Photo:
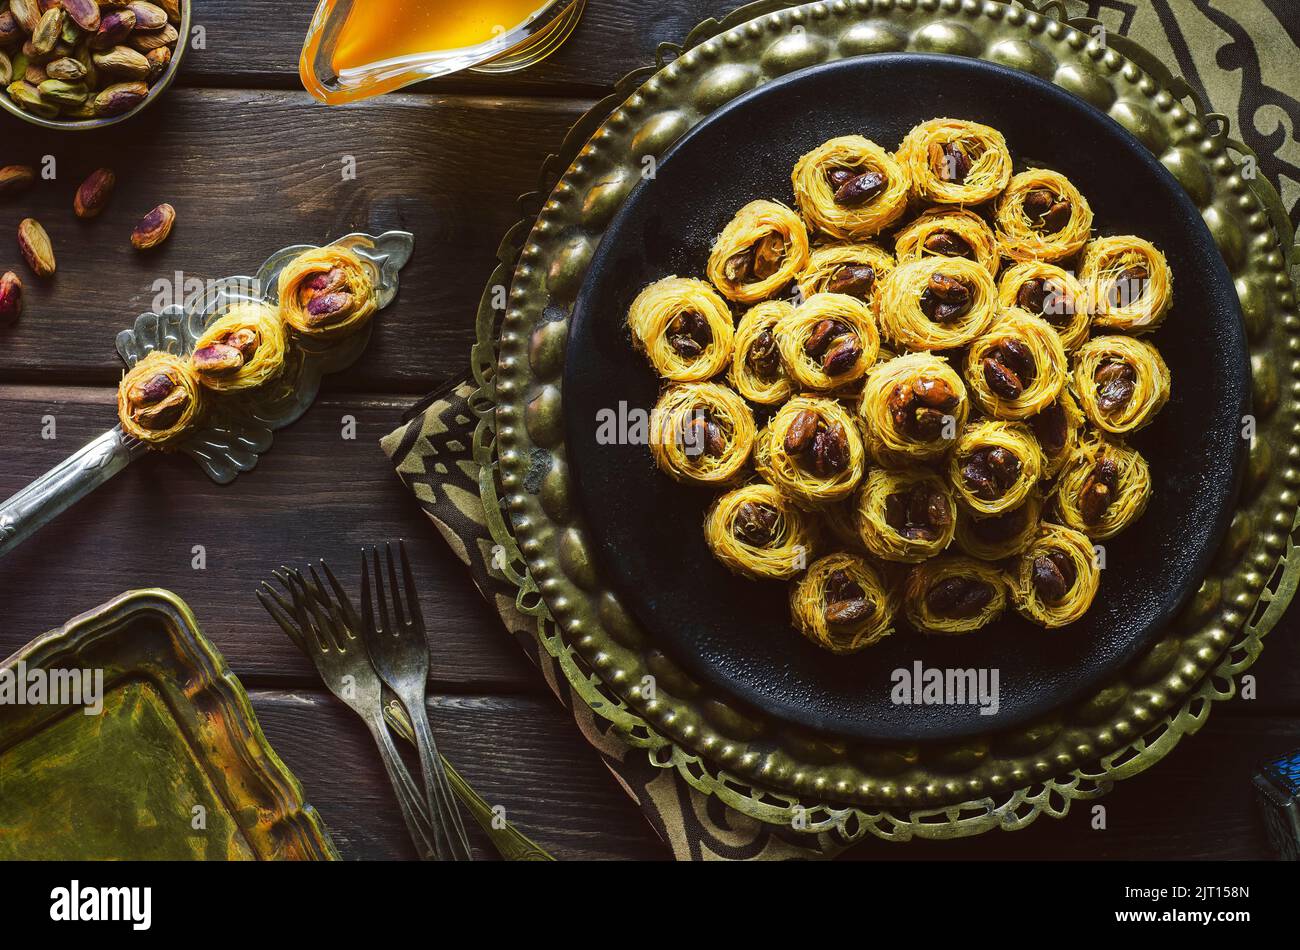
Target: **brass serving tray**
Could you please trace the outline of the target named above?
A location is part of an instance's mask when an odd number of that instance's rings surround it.
[[[1229,138],[1226,117],[1206,113],[1183,81],[1122,36],[1094,37],[1091,19],[1059,20],[1060,4],[1008,4],[991,0],[830,0],[801,6],[761,1],[697,28],[680,49],[661,47],[659,64],[634,73],[573,130],[559,161],[548,162],[536,214],[509,234],[480,309],[474,362],[480,420],[474,451],[484,470],[481,487],[493,537],[511,557],[503,572],[519,585],[519,609],[536,618],[539,641],[561,664],[576,691],[658,767],[677,769],[684,781],[759,820],[847,843],[868,834],[895,840],[951,837],[1025,826],[1044,813],[1063,816],[1072,801],[1104,795],[1115,781],[1142,772],[1203,724],[1212,702],[1229,698],[1296,590],[1300,562],[1291,545],[1300,487],[1300,439],[1294,427],[1300,389],[1300,326],[1291,274],[1295,259],[1290,224],[1271,185],[1241,174],[1248,148]],[[1217,560],[1182,616],[1108,686],[1080,702],[1012,731],[946,744],[882,747],[798,728],[702,687],[650,641],[603,582],[571,500],[560,405],[563,361],[572,306],[602,233],[641,176],[646,156],[658,156],[713,109],[777,76],[844,57],[902,50],[977,57],[1044,77],[1109,114],[1155,154],[1195,201],[1236,283],[1251,351],[1256,435],[1251,445],[1245,484]],[[504,314],[493,307],[499,285],[512,286]]]
[[[22,671],[102,671],[102,710],[87,716],[84,705],[0,703],[0,859],[262,860],[339,858],[318,813],[304,802],[301,786],[268,745],[242,686],[201,631],[187,605],[169,591],[131,591],[37,639],[0,665],[0,673]]]

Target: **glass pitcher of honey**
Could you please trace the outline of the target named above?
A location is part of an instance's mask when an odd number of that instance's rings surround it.
[[[322,102],[337,104],[375,96],[421,80],[467,69],[482,72],[507,72],[524,68],[545,58],[568,38],[580,18],[586,0],[320,0],[300,60],[300,75],[307,90]]]

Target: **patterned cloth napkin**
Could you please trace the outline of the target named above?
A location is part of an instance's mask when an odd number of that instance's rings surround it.
[[[521,612],[516,605],[517,589],[494,564],[494,545],[479,492],[480,467],[471,451],[478,419],[469,403],[475,386],[466,380],[427,396],[381,444],[399,474],[458,557],[466,563],[476,585],[497,610],[504,625],[537,666],[582,733],[678,860],[759,860],[833,857],[845,846],[829,837],[796,836],[743,816],[680,780],[675,769],[655,766],[645,750],[634,747],[574,692],[558,659],[539,646],[538,618]],[[1067,0],[1068,14],[1099,19],[1109,32],[1129,36],[1187,81],[1197,95],[1231,118],[1231,135],[1257,152],[1261,170],[1280,191],[1293,224],[1300,223],[1300,145],[1288,129],[1300,114],[1300,72],[1293,67],[1300,39],[1300,5],[1293,0],[1233,0],[1230,13],[1215,8],[1213,0],[1153,0],[1135,5],[1130,0]]]

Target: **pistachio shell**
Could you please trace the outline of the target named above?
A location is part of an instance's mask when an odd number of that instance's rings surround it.
[[[96,217],[102,212],[108,201],[115,186],[115,173],[109,168],[100,168],[92,173],[79,187],[74,199],[74,211],[78,218],[87,219]]]
[[[6,272],[0,278],[0,324],[11,323],[21,315],[23,303],[23,285],[21,280],[14,272]]]
[[[7,85],[12,81],[13,73],[13,63],[7,53],[0,51],[0,86]]]

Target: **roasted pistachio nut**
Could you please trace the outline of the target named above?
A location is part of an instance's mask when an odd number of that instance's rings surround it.
[[[61,4],[67,13],[70,20],[76,24],[79,28],[88,32],[93,32],[98,29],[101,21],[101,15],[98,0],[61,0]]]
[[[151,83],[157,80],[166,70],[172,59],[172,50],[167,47],[160,47],[149,52],[145,57],[149,65],[148,81]]]
[[[31,166],[14,164],[0,167],[0,199],[7,198],[27,189],[35,181],[35,172]]]
[[[109,168],[100,168],[87,177],[79,187],[74,198],[74,211],[78,218],[87,219],[97,217],[106,206],[115,186],[115,173]]]
[[[126,5],[136,17],[136,29],[144,31],[151,31],[160,29],[168,25],[169,17],[165,10],[155,4],[141,0],[134,0]]]
[[[182,16],[181,5],[181,0],[159,0],[159,4],[166,12],[171,23],[179,25]]]
[[[50,78],[70,82],[78,82],[84,80],[87,76],[88,71],[85,65],[73,57],[63,57],[49,63],[45,68],[46,75]]]
[[[131,244],[138,250],[148,250],[156,247],[166,241],[170,234],[176,218],[175,208],[165,202],[149,212],[136,226],[131,237]]]
[[[0,324],[13,322],[21,315],[23,303],[23,285],[21,280],[14,272],[6,272],[0,278]]]
[[[25,68],[21,77],[21,80],[31,86],[37,87],[38,93],[40,84],[49,78],[48,74],[43,66],[32,63],[28,63]]]
[[[12,12],[7,9],[0,9],[0,47],[16,46],[20,43],[25,34]]]
[[[127,42],[142,53],[161,47],[172,47],[178,42],[179,34],[173,26],[167,24],[161,29],[149,32],[134,30],[130,35]]]
[[[137,81],[146,79],[151,71],[150,63],[143,54],[127,46],[119,45],[108,50],[94,53],[92,59],[98,73],[129,81]]]
[[[31,35],[36,29],[43,14],[38,0],[9,0],[9,9],[24,33]]]
[[[148,85],[141,82],[123,82],[110,85],[95,96],[93,101],[95,114],[100,117],[119,115],[131,110],[141,103],[149,93]]]
[[[157,448],[169,449],[192,431],[202,413],[202,389],[187,358],[156,350],[140,360],[124,377],[119,387],[117,400],[119,420],[127,434]]]
[[[31,37],[32,46],[39,53],[52,53],[60,39],[66,13],[61,7],[55,7],[45,11]]]
[[[60,107],[69,106],[76,106],[84,103],[89,96],[90,90],[84,83],[68,82],[57,79],[47,79],[38,85],[38,91],[44,101]]]
[[[9,55],[0,49],[0,86],[6,86],[12,81],[13,75],[13,64]]]
[[[112,10],[102,17],[99,27],[90,42],[92,47],[96,49],[107,49],[120,44],[129,38],[136,27],[136,20],[134,12],[126,8]]]
[[[30,218],[26,218],[20,222],[18,229],[18,241],[20,250],[32,271],[39,277],[48,278],[56,272],[56,263],[52,246],[48,234],[37,220]]]
[[[59,109],[55,106],[45,102],[41,97],[36,87],[21,80],[10,84],[7,88],[9,95],[23,110],[39,117],[52,119],[58,117]]]

